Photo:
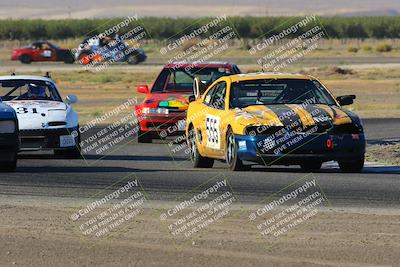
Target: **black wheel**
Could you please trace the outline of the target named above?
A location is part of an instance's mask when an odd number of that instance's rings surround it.
[[[148,132],[144,132],[140,130],[138,132],[138,143],[152,143],[152,133]]]
[[[64,60],[64,63],[67,64],[73,64],[75,60],[73,56],[71,54],[67,54]]]
[[[54,150],[54,155],[65,158],[70,159],[78,159],[82,158],[82,156],[78,147],[72,149],[58,150]]]
[[[342,172],[354,173],[361,172],[364,166],[365,157],[363,154],[362,156],[353,160],[347,161],[338,161],[339,166]]]
[[[30,56],[26,54],[24,54],[20,56],[20,62],[25,64],[29,64],[33,61],[32,60]]]
[[[304,162],[300,164],[301,168],[305,171],[316,171],[320,169],[322,165],[322,162],[320,161],[312,161],[308,162]]]
[[[228,130],[226,140],[226,162],[230,170],[235,171],[243,170],[248,169],[238,157],[238,148],[236,142],[234,138],[234,135],[231,128],[228,128]]]
[[[13,160],[4,162],[0,162],[0,172],[14,172],[16,170],[17,164],[17,154],[15,153]]]
[[[190,156],[192,163],[193,167],[198,168],[212,168],[214,163],[214,159],[206,157],[204,157],[198,152],[197,145],[197,136],[194,129],[190,128],[189,130],[189,134],[188,143],[190,147]]]
[[[91,63],[92,59],[90,58],[90,54],[92,54],[88,51],[84,51],[80,53],[78,57],[79,63],[83,65],[86,65]]]
[[[127,63],[130,64],[138,64],[139,62],[138,56],[136,55],[130,55],[127,59]]]

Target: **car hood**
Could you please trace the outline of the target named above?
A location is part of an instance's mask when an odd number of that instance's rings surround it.
[[[302,105],[294,104],[282,104],[280,105],[255,105],[240,109],[235,109],[236,116],[235,117],[238,123],[245,125],[254,124],[265,124],[273,126],[286,126],[290,125],[294,122],[297,121],[304,126],[310,126],[318,124],[328,124],[337,125],[355,122],[359,122],[359,118],[355,114],[340,107],[331,105],[315,104]]]
[[[24,101],[10,101],[4,102],[10,106],[16,111],[19,123],[20,130],[24,130],[45,129],[49,127],[48,124],[50,122],[66,122],[67,108],[68,108],[66,104],[62,102],[52,101],[34,100],[36,101],[28,100]]]
[[[190,93],[185,94],[179,93],[160,93],[156,94],[152,94],[147,97],[143,102],[144,106],[149,107],[155,107],[153,108],[159,107],[170,108],[187,109],[189,104],[189,97]]]

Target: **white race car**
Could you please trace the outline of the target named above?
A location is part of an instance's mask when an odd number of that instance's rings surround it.
[[[21,151],[32,150],[53,150],[56,155],[76,158],[80,157],[80,137],[78,129],[79,120],[77,114],[70,105],[77,102],[77,97],[72,95],[66,97],[66,102],[63,101],[54,81],[47,74],[46,77],[18,75],[0,76],[0,96],[3,102],[10,106],[16,111],[19,125],[21,142]]]

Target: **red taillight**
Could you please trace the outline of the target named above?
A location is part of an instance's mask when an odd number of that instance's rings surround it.
[[[326,148],[329,150],[333,149],[333,142],[331,138],[330,138],[326,140]]]

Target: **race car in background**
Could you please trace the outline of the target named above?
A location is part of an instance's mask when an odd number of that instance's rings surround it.
[[[127,46],[123,40],[122,40],[117,36],[114,38],[109,37],[101,38],[85,38],[76,51],[75,55],[75,59],[79,61],[81,64],[86,65],[91,63],[110,62],[126,62],[129,64],[137,64],[145,61],[147,57],[143,49],[139,48],[134,48]]]
[[[80,137],[78,129],[78,116],[70,104],[77,103],[77,97],[72,95],[67,96],[65,104],[63,101],[54,81],[49,77],[17,75],[11,75],[9,76],[0,76],[0,96],[3,102],[13,108],[17,114],[21,143],[21,151],[28,150],[53,150],[56,155],[74,158],[80,158],[80,146],[79,148]]]
[[[16,112],[9,106],[3,103],[0,98],[0,171],[15,171],[17,163],[17,154],[19,150],[20,141],[19,139],[18,122]]]
[[[143,102],[134,108],[140,124],[140,128],[138,132],[138,143],[151,143],[154,138],[160,138],[160,133],[162,138],[168,136],[184,134],[186,113],[189,102],[189,96],[193,94],[193,82],[196,76],[201,80],[200,85],[205,88],[220,77],[240,73],[239,69],[235,64],[224,62],[205,62],[201,63],[179,62],[166,64],[154,82],[150,90],[147,85],[138,85],[137,92],[147,94]]]
[[[28,46],[16,49],[13,49],[11,57],[12,60],[19,60],[21,63],[28,64],[32,62],[52,62],[61,61],[68,64],[71,64],[75,62],[74,56],[69,49],[63,49],[47,41],[37,41]]]
[[[365,138],[362,124],[357,115],[340,107],[354,103],[355,95],[340,96],[336,98],[315,78],[308,75],[276,73],[257,73],[255,74],[242,74],[223,77],[214,82],[201,97],[189,104],[187,119],[186,137],[191,150],[191,158],[194,167],[212,168],[215,159],[225,160],[230,170],[240,170],[248,168],[242,161],[249,161],[267,165],[299,165],[305,170],[318,170],[324,161],[338,161],[340,168],[343,172],[358,172],[363,169],[365,149]]]

